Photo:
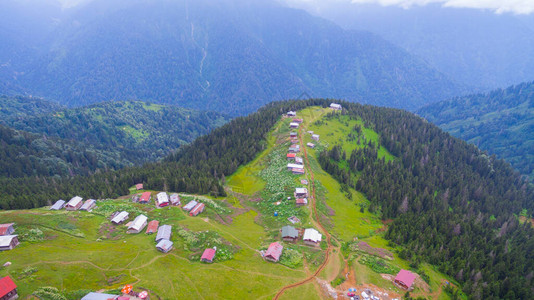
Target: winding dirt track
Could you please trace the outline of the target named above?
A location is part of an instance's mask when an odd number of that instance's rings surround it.
[[[331,252],[333,247],[331,243],[331,236],[321,223],[318,216],[316,206],[316,201],[314,175],[310,165],[306,149],[306,145],[304,145],[302,138],[301,131],[302,133],[302,127],[299,127],[299,133],[298,133],[300,144],[304,152],[306,163],[310,176],[312,188],[311,199],[313,214],[315,221],[320,228],[322,232],[326,235],[328,246],[326,253],[324,262],[321,264],[317,270],[305,279],[299,282],[282,287],[274,297],[275,300],[279,299],[283,294],[287,290],[306,284],[314,279],[324,268],[328,264]]]

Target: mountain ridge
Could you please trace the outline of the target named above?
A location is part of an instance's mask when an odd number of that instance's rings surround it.
[[[532,135],[534,131],[534,82],[526,82],[503,89],[498,89],[487,93],[470,95],[432,104],[420,109],[417,113],[454,135],[476,145],[481,148],[508,161],[524,175],[528,176],[532,182],[534,178],[534,141]]]
[[[59,100],[68,106],[84,105],[111,99],[136,99],[218,111],[238,115],[250,113],[269,101],[292,98],[305,93],[314,97],[334,97],[369,103],[414,109],[426,103],[441,100],[464,92],[466,88],[428,66],[424,61],[412,56],[404,50],[370,33],[343,30],[332,22],[312,16],[303,11],[284,7],[273,2],[252,1],[244,4],[229,0],[219,3],[205,1],[153,2],[140,0],[114,3],[107,1],[92,1],[63,18],[35,51],[2,72],[10,84],[22,87],[29,93]]]

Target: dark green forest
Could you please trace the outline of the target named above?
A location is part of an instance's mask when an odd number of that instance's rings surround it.
[[[519,212],[532,216],[534,209],[534,188],[504,161],[487,155],[475,147],[453,137],[412,114],[398,110],[345,105],[344,113],[362,121],[380,134],[380,144],[398,158],[390,162],[378,158],[378,146],[370,141],[368,146],[350,153],[341,153],[340,146],[334,146],[332,150],[320,153],[320,165],[341,182],[364,193],[370,201],[369,211],[379,213],[384,220],[394,219],[385,236],[393,243],[405,247],[398,255],[411,261],[415,267],[424,260],[438,266],[440,271],[457,279],[463,286],[463,291],[475,299],[532,299],[534,292],[532,278],[534,274],[534,231],[528,222],[521,224],[518,219]],[[354,133],[361,139],[361,130],[355,128]]]
[[[12,129],[6,126],[0,125],[0,166],[0,177],[52,176],[56,177],[80,175],[88,175],[97,170],[118,169],[132,165],[132,163],[122,158],[120,153],[101,149],[96,149],[83,143],[61,139],[53,137],[49,137]]]
[[[136,165],[161,159],[185,144],[192,142],[197,137],[207,133],[212,129],[227,122],[228,118],[218,113],[194,111],[174,106],[166,106],[137,101],[106,102],[85,107],[70,109],[53,110],[45,108],[36,110],[34,114],[30,116],[31,108],[47,105],[41,102],[31,103],[22,98],[15,98],[3,97],[10,106],[6,106],[6,111],[10,111],[0,123],[16,129],[34,133],[44,137],[52,137],[59,138],[66,143],[77,144],[85,144],[88,149],[105,154],[106,158],[90,165],[88,171],[94,171],[98,168],[104,168],[114,169],[128,165]],[[39,171],[38,175],[45,175]],[[26,175],[35,175],[30,172]],[[66,155],[78,155],[74,153]],[[66,174],[60,171],[60,175]]]
[[[474,144],[478,147],[510,162],[512,166],[534,181],[534,81],[517,85],[483,94],[479,94],[456,98],[448,101],[439,102],[420,109],[417,113],[455,136]]]
[[[21,96],[12,96],[0,95],[0,124],[7,124],[15,120],[24,119],[33,116],[51,113],[65,108],[65,107],[57,103],[38,98],[25,97]]]
[[[419,117],[404,111],[342,102],[344,113],[362,121],[365,126],[379,132],[381,144],[398,158],[390,162],[377,158],[378,146],[371,142],[365,148],[356,150],[352,153],[340,153],[338,146],[320,155],[320,162],[323,168],[342,183],[363,192],[370,201],[369,210],[378,214],[384,219],[394,219],[385,236],[392,242],[400,246],[398,255],[411,261],[416,267],[422,260],[437,265],[441,271],[457,279],[465,293],[476,299],[528,299],[533,297],[534,253],[534,231],[528,223],[521,224],[517,217],[520,213],[531,216],[534,211],[534,188],[504,161],[487,155],[472,145],[453,137]],[[149,189],[218,195],[225,195],[223,185],[226,176],[236,171],[238,167],[254,159],[265,147],[266,135],[284,112],[303,108],[310,105],[326,106],[332,101],[316,99],[273,103],[246,117],[238,118],[185,146],[161,162],[85,176],[58,179],[42,176],[0,179],[1,207],[5,209],[29,208],[46,205],[60,198],[67,198],[77,194],[83,197],[104,198],[127,194],[129,186],[142,181]],[[353,134],[359,134],[356,127]]]

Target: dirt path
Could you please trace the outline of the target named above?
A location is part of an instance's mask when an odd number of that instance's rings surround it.
[[[331,243],[331,236],[321,223],[317,212],[316,203],[316,191],[313,172],[311,168],[306,148],[303,141],[302,136],[302,127],[299,127],[299,137],[300,143],[304,153],[306,165],[308,166],[308,170],[310,177],[311,181],[312,191],[310,199],[312,210],[312,218],[317,225],[325,235],[327,240],[328,247],[326,250],[325,259],[318,269],[306,278],[299,282],[282,287],[274,297],[275,300],[279,299],[283,294],[287,290],[301,286],[308,283],[314,279],[325,267],[328,264],[333,247]]]

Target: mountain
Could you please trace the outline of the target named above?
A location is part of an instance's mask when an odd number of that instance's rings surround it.
[[[483,94],[471,95],[429,105],[417,111],[418,114],[455,136],[475,145],[480,148],[508,161],[523,174],[534,180],[534,82],[528,82]]]
[[[366,287],[399,298],[406,293],[390,281],[400,269],[409,269],[418,274],[415,290],[409,294],[428,298],[451,297],[530,299],[533,293],[531,276],[534,272],[534,229],[529,222],[521,223],[517,215],[532,219],[534,208],[534,187],[522,178],[504,161],[487,155],[476,147],[454,137],[416,115],[402,110],[341,102],[344,110],[337,112],[328,109],[329,100],[314,99],[272,103],[246,117],[237,118],[201,137],[160,162],[82,177],[64,178],[44,183],[44,178],[0,179],[0,207],[5,208],[27,208],[48,205],[56,199],[77,196],[117,200],[101,200],[94,212],[51,212],[46,208],[27,211],[0,212],[7,222],[16,222],[21,231],[22,244],[5,255],[14,265],[0,274],[15,274],[25,296],[47,286],[61,287],[64,279],[80,273],[87,275],[86,280],[52,292],[63,293],[87,290],[115,289],[132,282],[163,298],[201,298],[242,299],[248,297],[284,297],[315,298],[329,284],[339,295],[354,285],[359,291]],[[133,216],[142,213],[173,227],[172,241],[179,246],[167,255],[157,253],[152,236],[125,234],[125,226],[113,226],[106,220],[114,211],[126,210]],[[151,191],[182,192],[182,201],[199,200],[207,207],[201,218],[188,215],[178,207],[159,208],[130,201],[130,188],[140,181]],[[279,232],[291,215],[299,218],[298,228],[317,228],[323,240],[316,247],[281,241]],[[293,109],[303,121],[298,130],[299,156],[303,158],[304,176],[287,171],[287,149],[291,144],[289,123],[293,120],[282,115]],[[258,253],[275,241],[283,243],[284,251],[278,264],[263,261]],[[202,251],[216,244],[220,260],[208,265],[199,262]],[[308,206],[295,206],[294,192],[296,187],[308,187]],[[313,149],[305,146],[312,140],[309,130],[321,136]],[[65,264],[70,268],[50,269],[50,262]],[[43,253],[38,264],[32,258],[32,251]],[[102,273],[101,267],[112,264],[113,273]],[[315,287],[316,277],[322,285]],[[162,283],[161,276],[169,279]]]
[[[524,16],[507,13],[497,14],[489,10],[449,7],[445,7],[440,3],[421,5],[413,5],[408,8],[396,6],[384,6],[376,4],[359,4],[346,1],[330,2],[312,1],[310,5],[303,1],[295,1],[292,6],[303,7],[314,14],[333,21],[347,29],[368,30],[403,48],[410,53],[421,58],[436,69],[459,82],[486,90],[509,86],[518,82],[530,81],[534,79],[534,59],[531,54],[534,50],[534,18],[533,14]]]
[[[125,161],[129,165],[155,161],[166,156],[183,145],[192,141],[197,137],[204,134],[228,121],[227,117],[215,112],[203,112],[186,109],[175,106],[166,106],[137,101],[122,101],[120,102],[106,102],[80,108],[55,110],[52,112],[36,114],[32,116],[5,118],[1,123],[16,129],[34,133],[46,137],[54,137],[75,143],[82,143],[93,149],[101,151],[112,152],[114,157],[120,157],[120,161]],[[39,104],[33,106],[24,101],[20,104],[16,104],[19,98],[3,98],[14,107],[31,108]]]
[[[22,57],[9,58],[9,67],[0,72],[10,87],[22,87],[26,93],[57,100],[69,106],[80,106],[113,99],[118,100],[137,99],[240,115],[251,112],[269,101],[303,96],[344,98],[353,101],[413,109],[428,103],[449,98],[464,92],[465,88],[402,49],[368,32],[345,30],[331,22],[310,15],[303,11],[285,7],[273,1],[239,1],[235,0],[213,1],[168,0],[160,1],[139,0],[131,1],[113,1],[95,0],[71,9],[65,9],[58,19],[43,13],[44,22],[53,19],[52,30]]]

